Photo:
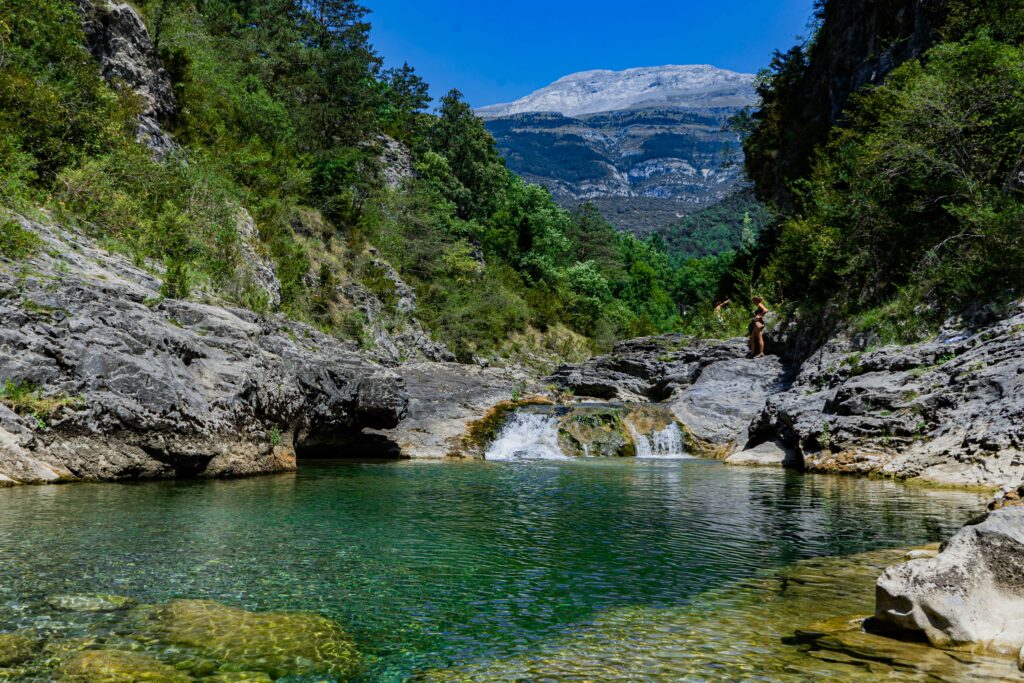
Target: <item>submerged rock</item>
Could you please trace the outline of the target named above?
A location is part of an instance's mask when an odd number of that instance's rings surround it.
[[[934,558],[913,560],[887,569],[877,582],[875,622],[877,628],[902,634],[923,636],[934,646],[961,648],[1018,656],[1024,643],[1024,507],[1011,507],[992,512],[961,529]]]
[[[9,667],[31,659],[41,648],[43,642],[33,634],[22,632],[14,632],[12,633],[0,633],[0,667]]]
[[[158,683],[188,683],[193,680],[189,675],[159,661],[148,655],[137,652],[118,650],[85,650],[65,662],[61,667],[62,681],[69,683],[139,683],[152,681]]]
[[[56,609],[75,612],[109,612],[127,609],[135,605],[136,601],[131,598],[123,596],[100,594],[92,595],[55,595],[47,597],[47,604]]]
[[[255,613],[206,600],[179,600],[154,608],[148,615],[148,628],[159,640],[178,647],[188,648],[202,655],[234,666],[239,671],[263,672],[274,678],[290,675],[336,676],[344,681],[359,669],[359,655],[352,640],[337,623],[319,615],[304,613]]]

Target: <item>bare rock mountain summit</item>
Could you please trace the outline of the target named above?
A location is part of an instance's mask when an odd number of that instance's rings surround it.
[[[741,180],[738,137],[725,128],[729,118],[742,108],[755,105],[754,76],[703,65],[631,68],[623,71],[594,70],[572,74],[511,103],[491,105],[476,111],[487,123],[511,169],[529,181],[547,186],[562,205],[570,209],[585,201],[593,202],[616,227],[643,234],[676,221],[680,216],[718,201],[734,191]]]

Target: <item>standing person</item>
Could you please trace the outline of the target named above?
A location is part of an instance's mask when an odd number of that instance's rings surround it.
[[[751,357],[756,358],[764,357],[764,341],[763,334],[765,327],[765,314],[770,311],[765,305],[763,299],[758,296],[754,296],[753,301],[755,308],[752,313],[753,318],[748,329],[750,337],[750,345]]]
[[[723,321],[723,310],[731,304],[731,300],[727,299],[717,303],[714,307],[714,312],[716,317],[718,321]]]

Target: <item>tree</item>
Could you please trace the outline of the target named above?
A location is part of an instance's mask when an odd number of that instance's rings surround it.
[[[430,104],[429,86],[415,71],[409,64],[405,63],[402,67],[385,71],[382,80],[385,87],[383,119],[385,126],[394,137],[407,142],[414,142],[422,113]]]
[[[503,161],[497,150],[494,139],[486,129],[481,119],[475,115],[458,90],[453,89],[442,98],[439,117],[432,127],[429,138],[429,148],[447,159],[452,173],[468,191],[468,196],[456,198],[458,217],[465,219],[485,219],[493,213],[496,207],[508,174]]]

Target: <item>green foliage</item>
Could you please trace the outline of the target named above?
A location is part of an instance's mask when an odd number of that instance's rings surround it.
[[[80,223],[86,232],[104,240],[109,247],[129,253],[140,263],[150,260],[163,262],[166,269],[163,296],[187,298],[197,278],[222,288],[235,277],[239,263],[238,252],[237,212],[230,186],[197,159],[188,164],[177,161],[157,162],[142,148],[132,145],[109,154],[91,159],[59,175],[54,191],[59,210],[67,221]]]
[[[57,0],[7,0],[0,7],[0,199],[13,205],[39,198],[39,189],[48,186],[59,172],[91,154],[100,153],[130,136],[130,121],[133,103],[116,95],[107,85],[86,50],[79,16],[73,4]]]
[[[40,388],[28,381],[17,382],[7,379],[0,389],[0,402],[18,414],[29,416],[35,419],[39,429],[46,429],[46,420],[60,409],[65,407],[75,409],[81,408],[84,404],[84,399],[80,397],[71,397],[61,394],[45,396]]]
[[[943,311],[1024,283],[1024,247],[1020,230],[1024,215],[1024,191],[1017,178],[1024,132],[1024,50],[983,37],[964,43],[946,43],[931,50],[925,63],[910,62],[891,74],[885,85],[857,97],[849,116],[851,126],[837,133],[801,186],[803,214],[786,221],[769,273],[792,296],[825,296],[853,309],[876,305],[893,297],[899,287],[909,283]]]
[[[698,258],[717,255],[736,250],[753,248],[760,234],[773,220],[773,215],[762,203],[758,201],[751,190],[745,189],[731,194],[720,202],[682,218],[676,224],[659,229],[656,233],[664,240],[667,250],[671,255],[686,258]]]
[[[932,332],[943,317],[972,301],[999,299],[1024,288],[1024,175],[1020,150],[1024,148],[1024,50],[1020,45],[1024,15],[1017,3],[989,0],[980,3],[950,2],[945,41],[890,73],[882,85],[854,94],[844,116],[845,126],[833,129],[827,144],[811,156],[808,167],[781,168],[773,159],[801,157],[803,140],[814,140],[817,132],[793,123],[806,89],[800,78],[808,63],[801,47],[778,59],[761,84],[768,106],[756,116],[747,142],[748,164],[759,177],[762,192],[785,186],[794,200],[779,230],[767,232],[760,248],[766,262],[762,281],[813,310],[855,315],[858,327],[875,331],[883,341],[910,342]]]
[[[31,255],[41,247],[43,241],[34,233],[27,230],[17,221],[0,217],[0,257],[16,260],[23,259]]]
[[[393,278],[366,255],[371,244],[416,289],[419,319],[462,358],[508,352],[509,339],[532,339],[552,353],[579,354],[580,333],[591,337],[594,348],[605,348],[624,335],[669,331],[679,324],[677,296],[706,297],[710,286],[683,279],[663,240],[644,241],[618,233],[590,206],[571,214],[558,207],[547,191],[510,174],[483,123],[455,90],[441,100],[437,116],[425,112],[430,100],[426,83],[408,66],[384,71],[370,44],[366,9],[351,0],[142,0],[138,3],[173,83],[178,110],[163,123],[181,147],[160,161],[135,141],[137,103],[105,82],[98,64],[85,48],[79,17],[69,2],[12,0],[0,8],[0,203],[13,208],[45,203],[62,220],[164,275],[162,297],[217,296],[260,311],[267,307],[267,296],[251,287],[244,255],[250,247],[272,259],[282,290],[281,311],[329,332],[368,343],[367,320],[346,297],[346,283],[359,282],[383,303],[386,325],[403,325]],[[400,140],[410,151],[416,174],[396,188],[384,188],[379,160],[382,133]],[[29,254],[32,241],[6,223],[0,229],[3,254]],[[242,206],[255,218],[259,243],[242,249],[239,222]],[[673,141],[657,139],[644,153],[654,154]],[[720,239],[714,236],[704,247],[716,250]]]

